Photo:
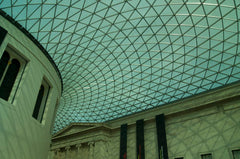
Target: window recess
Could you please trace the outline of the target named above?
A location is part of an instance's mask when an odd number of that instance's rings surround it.
[[[212,154],[210,153],[206,154],[202,154],[201,156],[201,159],[212,159]]]
[[[240,149],[236,149],[238,150],[232,150],[233,159],[240,159]]]
[[[8,48],[8,49],[5,50],[1,58],[0,59],[0,98],[1,98],[12,103],[15,97],[17,89],[18,89],[19,85],[20,82],[27,62],[22,57],[17,54],[12,50]]]
[[[44,80],[43,80],[39,90],[38,95],[36,100],[34,109],[32,115],[33,119],[34,118],[41,123],[42,123],[43,118],[44,114],[47,101],[50,90],[50,85]]]

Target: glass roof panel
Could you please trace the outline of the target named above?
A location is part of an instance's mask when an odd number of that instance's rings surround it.
[[[43,46],[54,60],[62,75],[64,88],[54,128],[54,133],[73,122],[103,122],[144,110],[155,107],[238,81],[240,80],[240,68],[239,29],[240,1],[234,0],[225,1],[217,0],[209,0],[199,1],[195,0],[183,1],[173,0],[167,1],[128,1],[124,0],[120,1],[71,0],[67,1],[45,0],[40,2],[28,0],[24,1],[18,0],[14,1],[2,0],[0,4],[0,8],[18,22],[34,36]]]

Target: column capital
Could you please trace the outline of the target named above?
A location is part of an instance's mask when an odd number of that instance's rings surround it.
[[[94,144],[94,142],[88,142],[89,147],[90,146],[93,146]]]
[[[55,150],[54,148],[54,152],[59,152],[60,150],[60,148],[56,148]]]
[[[54,148],[54,154],[57,156],[59,156],[60,152],[60,148],[56,148],[55,150]]]
[[[77,147],[75,148],[79,148],[82,147],[82,144],[81,143],[79,144],[74,145]]]
[[[67,146],[66,145],[65,150],[69,151],[71,148],[70,146]]]

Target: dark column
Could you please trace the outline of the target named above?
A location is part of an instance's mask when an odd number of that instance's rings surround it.
[[[137,155],[137,159],[145,159],[145,155],[144,142],[144,120],[138,120],[136,123],[136,141]]]
[[[159,114],[161,115],[157,115],[156,118],[157,135],[158,141],[158,151],[159,157],[157,158],[162,159],[168,159],[167,141],[166,136],[165,125],[165,121],[164,114]]]
[[[122,126],[121,124],[120,140],[120,159],[127,159],[127,124],[123,124]]]

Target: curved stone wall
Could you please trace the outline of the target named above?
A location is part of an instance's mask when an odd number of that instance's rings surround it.
[[[0,97],[0,142],[1,140],[0,149],[0,159],[12,159],[16,158],[21,159],[26,159],[30,158],[39,159],[46,159],[49,150],[51,135],[51,130],[58,101],[61,95],[61,80],[57,71],[48,57],[43,52],[25,33],[4,17],[0,15],[0,24],[1,30],[5,30],[7,32],[5,36],[0,36],[1,40],[0,49],[0,58],[3,56],[4,52],[8,52],[12,58],[20,59],[20,67],[9,97],[7,100]],[[37,117],[34,117],[33,113],[37,102],[39,91],[41,84],[46,87],[43,96],[39,102],[39,108],[37,108]],[[3,75],[0,79],[0,88],[2,88],[3,82],[2,83],[7,71],[4,71]],[[11,61],[8,64],[10,68]],[[0,90],[4,93],[4,90]]]

